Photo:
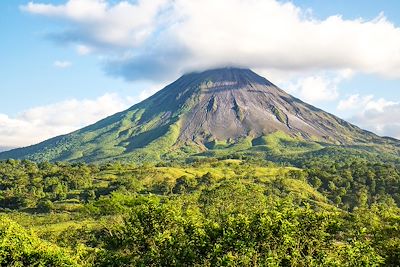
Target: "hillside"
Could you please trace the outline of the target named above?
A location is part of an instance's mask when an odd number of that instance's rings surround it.
[[[36,145],[0,153],[0,159],[14,158],[41,161],[68,161],[101,162],[113,160],[119,160],[140,162],[166,160],[200,156],[217,155],[221,156],[239,152],[243,154],[263,153],[267,156],[277,151],[305,153],[330,147],[351,147],[355,149],[379,154],[383,152],[397,157],[399,141],[380,137],[370,132],[365,131],[335,116],[308,104],[288,94],[266,79],[247,69],[231,68],[223,68],[185,75],[147,99],[126,110],[104,119],[94,124],[69,134],[53,138]]]

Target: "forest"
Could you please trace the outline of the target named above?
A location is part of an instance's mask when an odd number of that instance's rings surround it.
[[[57,163],[10,160],[0,162],[0,266],[399,266],[400,262],[400,168],[395,164],[385,164],[351,156],[344,158],[334,157],[306,158],[293,167],[260,159],[203,158],[189,161],[139,165],[117,162],[98,165],[81,163]]]

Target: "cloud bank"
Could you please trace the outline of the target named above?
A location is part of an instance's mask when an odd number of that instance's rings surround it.
[[[45,16],[66,22],[69,26],[66,31],[52,33],[52,37],[61,42],[74,44],[82,54],[95,50],[105,56],[105,69],[110,74],[124,77],[129,80],[144,79],[161,80],[186,71],[228,65],[243,66],[260,69],[266,68],[289,71],[320,70],[338,70],[349,69],[356,72],[371,73],[394,78],[400,78],[400,29],[386,19],[382,13],[372,20],[355,19],[351,20],[335,15],[322,20],[314,17],[309,11],[300,9],[291,3],[272,0],[202,0],[177,0],[173,1],[161,0],[116,1],[94,0],[70,0],[58,5],[31,2],[21,7],[24,11],[38,15]]]
[[[400,102],[389,101],[382,98],[376,98],[372,95],[362,96],[355,94],[356,95],[351,95],[347,98],[340,101],[338,105],[338,110],[343,111],[352,111],[356,113],[349,120],[354,123],[365,129],[367,129],[381,135],[394,137],[400,139],[400,123],[399,119],[400,109]]]
[[[90,124],[122,110],[146,96],[139,96],[139,98],[128,97],[124,98],[116,94],[106,94],[92,100],[87,99],[83,100],[72,99],[49,105],[32,108],[25,111],[14,117],[0,113],[0,149],[6,150],[6,148],[26,146],[38,143],[52,137],[59,135],[68,133]]]

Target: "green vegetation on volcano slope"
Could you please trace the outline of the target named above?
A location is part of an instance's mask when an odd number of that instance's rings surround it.
[[[177,140],[181,130],[181,121],[177,119],[166,125],[147,132],[147,128],[162,123],[162,117],[156,117],[145,124],[129,126],[129,122],[137,123],[141,118],[143,110],[137,109],[123,113],[119,113],[93,125],[73,133],[46,141],[33,147],[23,148],[1,153],[0,159],[26,159],[38,162],[49,161],[61,161],[95,163],[103,164],[112,161],[144,163],[148,162],[155,163],[162,161],[182,161],[195,160],[203,158],[260,158],[278,163],[285,163],[297,166],[307,158],[330,156],[333,152],[337,155],[354,155],[375,161],[383,161],[399,164],[400,149],[396,141],[383,138],[379,139],[381,143],[360,143],[356,145],[341,145],[317,141],[307,140],[299,136],[292,136],[280,131],[268,135],[255,138],[249,136],[233,140],[213,140],[202,146],[192,142],[182,144]],[[53,143],[58,144],[51,149],[47,148]],[[103,124],[109,125],[103,128]],[[31,149],[33,154],[29,154]]]
[[[304,168],[284,167],[259,159],[246,160],[230,159],[222,160],[207,158],[187,163],[140,165],[113,163],[94,165],[62,163],[38,163],[11,160],[0,162],[0,206],[2,210],[0,223],[0,255],[0,265],[13,266],[263,266],[398,266],[400,262],[400,208],[400,169],[394,165],[370,162],[356,155],[344,160],[340,157],[321,157],[313,160],[305,159],[301,164]]]

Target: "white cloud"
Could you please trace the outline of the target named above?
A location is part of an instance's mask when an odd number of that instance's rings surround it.
[[[381,135],[394,137],[400,139],[400,123],[399,119],[400,109],[400,103],[394,104],[383,107],[381,111],[374,109],[367,109],[364,113],[354,116],[351,120],[355,123],[365,128],[377,133]]]
[[[308,102],[313,103],[321,101],[330,101],[335,100],[338,96],[337,88],[335,84],[327,78],[320,76],[309,76],[311,77],[306,77],[298,80],[295,84],[290,84],[287,88],[288,92],[298,95],[302,99]]]
[[[58,60],[54,62],[53,65],[54,67],[63,69],[65,68],[69,68],[72,64],[71,62],[67,61],[62,61]]]
[[[370,110],[374,110],[379,112],[383,112],[386,107],[395,105],[397,103],[395,102],[386,100],[383,98],[376,99],[373,95],[360,96],[359,94],[353,94],[355,95],[350,95],[347,99],[343,99],[339,101],[338,108],[339,111],[357,111],[363,113],[366,111]]]
[[[338,86],[342,81],[351,77],[352,72],[348,70],[342,70],[342,71],[331,73],[323,73],[315,75],[305,76],[298,78],[291,82],[283,82],[279,85],[288,92],[297,96],[303,100],[310,103],[314,104],[318,102],[329,101],[333,101],[337,99],[339,95]]]
[[[96,45],[127,47],[136,47],[149,37],[154,30],[154,22],[159,10],[167,2],[164,0],[140,1],[136,4],[132,4],[126,1],[121,1],[112,6],[103,0],[70,0],[62,5],[58,5],[35,3],[31,2],[20,8],[31,13],[57,18],[60,18],[75,24],[75,28],[67,33],[68,38],[62,38],[69,41],[78,41],[80,39],[89,43],[93,42]]]
[[[316,19],[309,10],[303,10],[291,3],[274,0],[179,0],[171,1],[165,0],[139,1],[70,0],[63,4],[56,5],[31,2],[21,8],[30,13],[62,19],[70,23],[70,30],[56,34],[59,40],[94,48],[101,53],[109,53],[103,48],[112,48],[108,58],[114,63],[109,65],[109,73],[120,75],[132,80],[142,78],[155,79],[158,74],[163,78],[188,70],[226,65],[237,65],[261,69],[266,68],[289,71],[294,70],[332,70],[349,69],[357,72],[372,73],[390,77],[400,77],[400,29],[379,13],[374,20],[346,19],[337,14],[324,19]],[[325,82],[315,79],[304,82],[321,84]]]
[[[14,117],[9,116],[4,114],[0,114],[0,147],[17,147],[31,145],[55,136],[68,133],[95,122],[117,112],[123,110],[139,100],[141,100],[140,97],[122,97],[116,94],[106,94],[92,100],[86,99],[82,100],[72,99],[49,105],[32,108],[25,111]]]
[[[80,44],[78,45],[76,45],[76,50],[78,54],[83,55],[87,55],[93,52],[93,49],[88,46]]]
[[[351,95],[346,99],[341,100],[338,105],[338,110],[345,111],[356,112],[349,120],[354,123],[365,129],[367,129],[381,135],[395,137],[400,139],[400,122],[398,118],[400,113],[400,103],[398,102],[389,101],[383,98],[376,99],[373,95],[360,96],[358,93],[354,95]]]

